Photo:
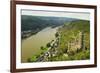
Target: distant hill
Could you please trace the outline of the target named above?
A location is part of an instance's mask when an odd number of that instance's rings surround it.
[[[45,16],[47,17],[43,16],[33,16],[25,15],[21,15],[21,30],[24,31],[32,30],[33,31],[40,30],[49,26],[54,27],[64,24],[64,23],[78,20],[78,19],[71,18],[63,17],[49,17]]]

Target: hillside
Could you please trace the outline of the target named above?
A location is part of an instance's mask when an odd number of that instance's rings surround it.
[[[86,20],[76,20],[78,21],[73,21],[69,24],[66,24],[66,23],[60,28],[58,32],[59,34],[60,39],[59,40],[59,44],[57,48],[58,52],[56,56],[57,57],[52,57],[53,60],[58,60],[56,61],[65,60],[85,60],[90,58],[90,22]]]
[[[52,27],[53,28],[61,25],[67,22],[69,22],[77,20],[77,19],[70,18],[60,17],[52,17],[38,16],[33,16],[25,15],[21,15],[21,26],[22,38],[26,38],[34,34],[35,34],[43,29],[47,27]]]
[[[51,26],[53,27],[54,25],[54,27],[57,26],[64,24],[66,22],[72,21],[76,19],[62,17],[51,17],[37,16],[32,16],[26,15],[22,15],[21,18],[21,25],[22,29],[21,27],[22,31],[32,30],[41,29],[42,29],[46,27]]]
[[[47,46],[46,47],[42,47],[41,51],[42,53],[37,55],[33,55],[33,57],[28,59],[28,62],[39,62],[43,61],[41,62],[50,61],[62,61],[77,60],[85,60],[90,59],[90,21],[84,20],[76,20],[74,21],[73,21],[69,23],[65,23],[62,25],[63,26],[59,28],[57,33],[55,35],[56,39],[51,41],[52,42],[47,43]]]

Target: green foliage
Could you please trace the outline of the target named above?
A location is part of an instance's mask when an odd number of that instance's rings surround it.
[[[90,53],[89,48],[88,50],[82,51],[78,53],[77,52],[74,56],[70,56],[68,57],[74,60],[85,60],[90,58]]]
[[[60,39],[59,37],[59,46],[58,44],[56,51],[57,49],[57,54],[54,56],[48,58],[48,61],[63,61],[68,60],[66,61],[73,60],[83,60],[90,59],[90,22],[86,20],[78,20],[74,21],[70,22],[72,23],[64,24],[65,25],[61,27],[55,35],[56,39],[59,35]],[[88,48],[85,50],[80,50],[82,48],[78,48],[79,50],[78,50],[74,48],[75,46],[72,48],[68,48],[68,44],[71,40],[72,41],[77,38],[77,39],[80,38],[79,35],[80,32],[84,32],[84,38],[85,48]],[[51,43],[47,43],[46,47],[41,46],[40,49],[41,49],[39,54],[38,55],[34,55],[33,57],[28,59],[29,62],[35,62],[36,60],[39,56],[44,54],[48,49],[51,45],[49,44]],[[54,41],[53,39],[52,42]],[[69,54],[68,52],[69,49]],[[52,48],[54,48],[53,46]]]
[[[55,37],[58,37],[59,35],[59,33],[57,31],[55,34]]]
[[[21,15],[21,30],[23,31],[32,30],[34,32],[39,31],[45,28],[50,26],[54,28],[54,27],[64,24],[65,22],[75,20],[75,19],[68,18],[60,17],[51,17],[47,16],[49,17],[45,16],[35,16],[25,15]]]
[[[79,52],[75,54],[70,56],[71,55],[66,54],[62,54],[55,56],[51,58],[49,58],[50,60],[55,61],[63,61],[68,60],[66,61],[75,60],[85,60],[90,59],[90,53],[89,48],[88,50],[82,51]]]
[[[79,32],[84,31],[85,38],[84,36],[85,41],[84,41],[86,45],[86,47],[88,47],[89,49],[90,43],[90,26],[89,21],[84,20],[81,20],[77,21],[73,21],[68,25],[64,25],[64,27],[60,28],[59,33],[60,31],[60,46],[58,47],[62,48],[66,48],[67,47],[67,43],[71,41],[76,38],[79,38]],[[84,27],[85,27],[85,28],[84,29]]]
[[[89,51],[90,45],[90,25],[89,21],[83,20],[79,20],[77,21],[73,21],[69,24],[64,24],[64,26],[63,27],[59,29],[60,37],[60,43],[58,49],[59,53],[57,54],[59,54],[56,58],[56,60],[60,59],[58,60],[64,60],[63,58],[63,54],[66,53],[67,53],[68,49],[66,48],[68,48],[68,44],[69,42],[74,40],[75,38],[79,38],[79,34],[80,32],[84,32],[84,39],[85,47],[87,47],[87,50],[84,51],[82,50],[78,52],[77,53],[77,49],[71,48],[69,48],[69,51],[70,50],[67,58],[64,58],[67,60],[80,60],[89,59],[90,57],[90,49]]]
[[[39,48],[42,50],[44,50],[44,47],[42,46]]]
[[[35,54],[32,58],[28,58],[28,60],[26,61],[31,62],[35,62],[37,58],[37,56]]]
[[[46,47],[41,46],[41,50],[39,54],[38,55],[42,54],[40,55],[42,55],[49,49]]]
[[[42,46],[39,48],[43,51],[47,50],[48,48]]]
[[[49,47],[52,45],[49,43],[48,42],[46,46]]]
[[[63,61],[68,60],[68,55],[66,54],[59,54],[61,55],[50,57],[49,60],[52,61]]]

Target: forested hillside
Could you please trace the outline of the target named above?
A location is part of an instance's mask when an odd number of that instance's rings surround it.
[[[45,28],[50,26],[51,27],[53,28],[61,25],[65,23],[66,22],[70,22],[78,19],[69,18],[61,17],[52,17],[38,16],[33,16],[25,15],[21,15],[21,26],[22,38],[26,38],[34,34],[35,34]]]
[[[37,16],[32,16],[26,15],[22,15],[21,18],[21,23],[22,31],[32,30],[41,29],[46,28],[44,27],[52,26],[53,27],[61,25],[65,23],[66,22],[72,21],[77,19],[70,18],[60,17],[51,17]]]
[[[89,51],[90,47],[90,22],[85,20],[79,20],[77,21],[73,21],[69,24],[65,24],[63,27],[59,29],[60,37],[60,42],[59,47],[58,47],[61,52],[60,51],[60,55],[64,53],[67,53],[69,61],[71,59],[75,60],[74,59],[78,60],[78,59],[82,60],[83,59],[89,59],[90,55]]]

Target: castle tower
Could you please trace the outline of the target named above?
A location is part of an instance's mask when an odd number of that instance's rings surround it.
[[[81,32],[79,34],[79,44],[81,49],[84,50],[85,50],[85,45],[84,34],[85,33]]]

